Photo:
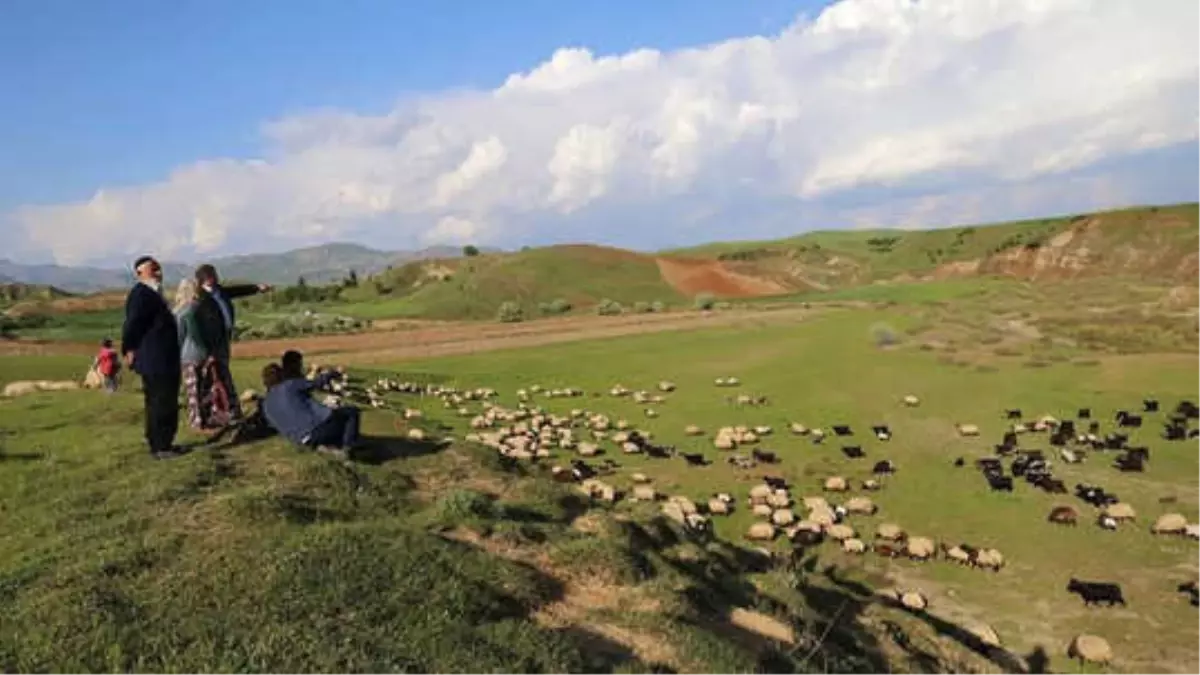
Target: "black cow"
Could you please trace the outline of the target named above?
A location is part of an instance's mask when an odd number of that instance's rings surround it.
[[[865,456],[865,454],[861,446],[843,446],[841,450],[848,458],[861,458]]]

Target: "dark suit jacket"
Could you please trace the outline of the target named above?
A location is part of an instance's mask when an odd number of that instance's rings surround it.
[[[204,334],[212,338],[212,352],[218,359],[227,361],[231,352],[232,330],[226,327],[224,315],[218,305],[218,300],[208,291],[201,289],[196,315]],[[232,301],[237,298],[256,294],[260,291],[256,285],[237,285],[226,287],[218,285],[215,288],[225,300],[231,324],[236,327],[236,307]]]
[[[157,375],[180,374],[181,370],[178,327],[175,316],[163,297],[144,284],[138,282],[128,294],[121,343],[121,354],[135,353],[132,369],[142,375]]]

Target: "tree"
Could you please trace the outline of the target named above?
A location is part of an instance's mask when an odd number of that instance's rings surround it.
[[[462,252],[465,257],[474,257],[479,255],[480,253],[479,249],[473,245],[467,245],[463,247]]]
[[[307,285],[304,276],[299,276],[297,281],[296,286],[300,288],[305,288]]]
[[[349,287],[357,287],[358,283],[358,279],[356,271],[353,269],[351,269],[345,282],[345,285]]]

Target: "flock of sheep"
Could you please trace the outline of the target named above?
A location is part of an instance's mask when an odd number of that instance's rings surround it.
[[[516,407],[499,405],[495,389],[424,385],[382,379],[366,390],[371,406],[382,407],[384,392],[394,391],[433,396],[470,422],[467,439],[495,449],[504,460],[537,462],[555,457],[558,451],[569,451],[577,456],[549,468],[553,480],[576,484],[581,492],[595,500],[611,503],[624,499],[657,504],[662,514],[696,536],[712,536],[712,518],[727,516],[744,503],[756,518],[743,535],[755,543],[771,542],[783,534],[798,552],[830,540],[851,556],[870,552],[890,558],[903,557],[917,561],[941,560],[998,573],[1006,564],[1004,554],[993,548],[936,542],[931,536],[911,535],[895,523],[879,523],[869,537],[852,523],[856,517],[877,515],[879,508],[871,498],[860,494],[832,504],[827,497],[849,492],[852,481],[834,474],[819,482],[825,495],[797,496],[783,477],[768,475],[748,490],[743,502],[727,492],[716,492],[698,504],[686,495],[661,493],[645,473],[632,473],[628,492],[620,489],[610,479],[619,467],[615,460],[599,458],[608,451],[665,459],[679,458],[692,466],[712,463],[701,453],[689,453],[656,441],[655,435],[626,420],[580,406],[558,415],[537,404],[534,399],[583,399],[584,390],[533,386],[518,390]],[[1052,463],[1042,451],[1020,449],[1020,438],[1043,433],[1065,463],[1083,462],[1089,453],[1120,451],[1115,467],[1120,471],[1142,470],[1149,457],[1148,449],[1128,446],[1129,434],[1114,432],[1103,434],[1088,409],[1081,409],[1076,420],[1060,421],[1047,415],[1026,423],[1019,409],[1005,412],[1011,423],[993,456],[975,461],[992,490],[1013,491],[1013,477],[1024,477],[1028,483],[1051,494],[1066,493],[1064,484],[1052,475]],[[719,427],[712,435],[712,448],[728,455],[727,462],[744,470],[780,462],[777,453],[760,448],[762,440],[775,432],[769,425]],[[1075,495],[1097,509],[1097,525],[1110,530],[1137,518],[1132,507],[1101,487],[1077,484]],[[849,424],[832,424],[827,430],[792,422],[786,432],[820,445],[830,438],[843,438],[842,453],[853,460],[865,456],[860,445],[844,440],[855,435]],[[652,390],[632,390],[617,383],[606,394],[638,403],[647,419],[657,418],[657,409],[676,389],[674,382],[662,381]],[[1125,604],[1118,584],[1070,579],[1066,590],[1080,595],[1086,604]],[[1188,423],[1199,416],[1195,404],[1184,400],[1164,425],[1164,439],[1181,440],[1197,436]],[[1107,662],[1112,656],[1111,646],[1099,636],[1079,635],[1072,642],[1067,652],[1086,661]],[[1159,516],[1150,529],[1153,533],[1199,537],[1200,528],[1175,512]],[[873,477],[858,483],[865,492],[881,489],[883,477],[896,473],[895,464],[886,459],[873,464]],[[929,600],[917,590],[890,590],[892,598],[910,610],[925,611]],[[1142,426],[1144,415],[1159,411],[1158,401],[1146,400],[1142,416],[1120,410],[1115,419],[1118,428]],[[1081,515],[1074,506],[1055,505],[1047,518],[1052,524],[1075,525]],[[766,397],[742,395],[726,399],[736,406],[766,405]],[[984,625],[971,631],[986,645],[1000,645],[995,632]],[[956,423],[957,433],[964,437],[980,436],[978,425]],[[876,440],[887,442],[893,434],[885,424],[871,427]],[[713,382],[718,387],[740,387],[739,379],[727,376]],[[688,425],[682,431],[685,436],[707,436],[698,425]],[[922,404],[915,395],[905,395],[899,402],[910,408]],[[406,418],[419,417],[419,409],[407,409]],[[1087,432],[1076,428],[1076,422],[1087,422]],[[1195,584],[1186,585],[1195,602]],[[961,456],[953,464],[965,466]]]

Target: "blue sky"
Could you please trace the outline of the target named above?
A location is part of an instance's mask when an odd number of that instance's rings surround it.
[[[669,49],[782,29],[801,11],[818,11],[825,3],[769,0],[741,3],[719,0],[492,1],[486,0],[294,0],[250,2],[239,0],[122,0],[102,3],[71,0],[6,0],[0,4],[0,80],[13,98],[0,106],[0,211],[28,203],[46,203],[87,198],[97,187],[154,181],[177,165],[206,157],[249,157],[260,149],[259,126],[267,120],[315,108],[342,108],[365,112],[386,111],[402,93],[464,87],[495,87],[510,73],[534,67],[560,46],[581,45],[606,54],[648,46]]]
[[[148,249],[179,260],[347,240],[393,249],[466,242],[510,246],[558,241],[588,241],[643,248],[748,236],[783,236],[814,228],[941,225],[1197,198],[1198,4],[1191,0],[966,3],[843,0],[837,4],[775,0],[738,3],[725,0],[441,2],[426,0],[157,1],[7,0],[0,4],[0,83],[0,256],[69,263],[119,261]]]

